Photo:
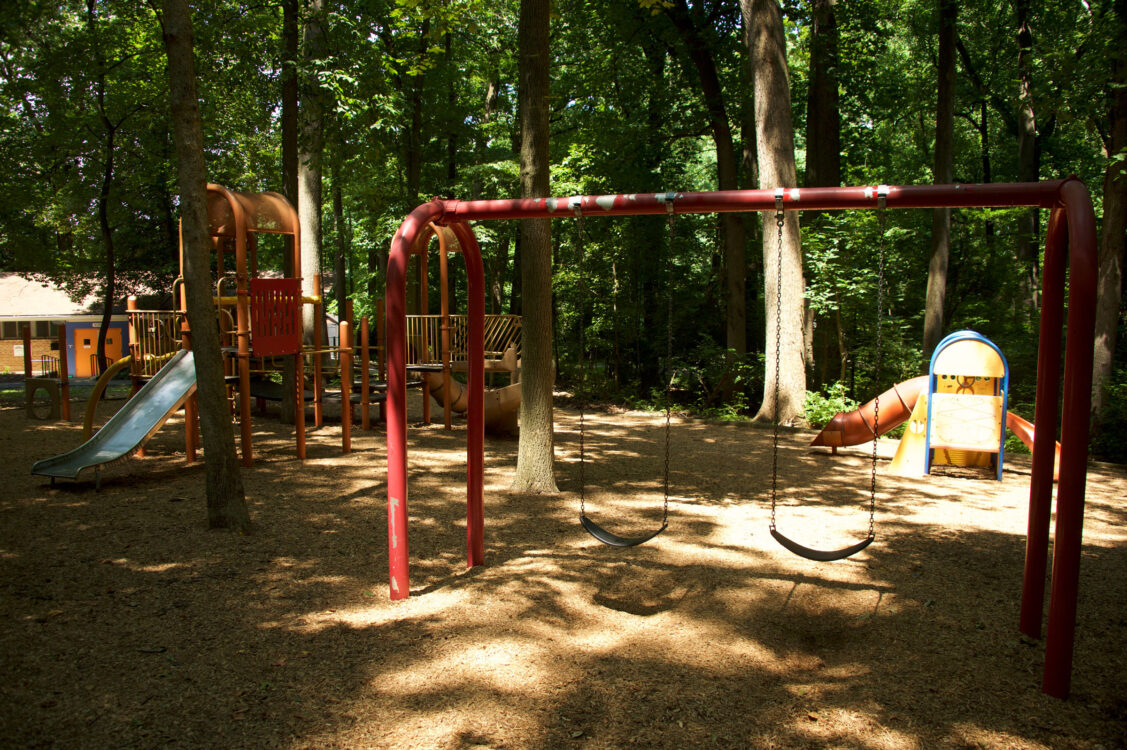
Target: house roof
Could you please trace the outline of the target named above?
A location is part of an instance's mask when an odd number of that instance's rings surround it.
[[[3,272],[0,276],[0,318],[60,317],[64,316],[101,314],[102,305],[97,294],[92,294],[77,303],[63,290],[47,282],[25,277],[17,273]]]
[[[26,276],[13,272],[0,272],[0,319],[55,318],[66,318],[78,316],[102,315],[103,303],[99,292],[93,292],[76,302],[65,290],[43,279]],[[169,309],[172,296],[167,292],[138,291],[140,309]],[[120,291],[113,308],[114,314],[125,313],[125,294],[130,290],[126,288]]]

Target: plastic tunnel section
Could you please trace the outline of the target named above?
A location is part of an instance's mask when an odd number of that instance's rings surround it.
[[[521,386],[519,382],[503,387],[484,391],[484,427],[488,433],[496,435],[515,435],[518,428],[518,416],[521,400]],[[469,405],[467,387],[454,378],[450,378],[450,410],[460,413],[466,412]],[[441,373],[428,372],[423,374],[427,389],[440,405],[446,406],[444,380]]]
[[[908,420],[920,394],[927,391],[929,376],[923,375],[897,384],[852,412],[837,413],[809,445],[835,448],[856,445],[868,442],[886,433]],[[875,423],[879,416],[879,424]],[[879,415],[877,410],[879,400]]]
[[[31,474],[76,479],[83,470],[124,458],[141,446],[179,409],[195,390],[196,380],[193,354],[189,351],[180,351],[89,440],[71,451],[36,462],[31,469]]]

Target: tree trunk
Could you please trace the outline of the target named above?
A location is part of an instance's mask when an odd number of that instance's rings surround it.
[[[418,204],[420,194],[423,139],[422,133],[423,119],[423,87],[425,78],[422,74],[406,77],[406,84],[409,88],[408,95],[410,122],[406,132],[405,151],[406,190],[407,204],[412,208]],[[429,17],[423,21],[417,53],[420,67],[425,60],[428,51],[430,23]]]
[[[806,134],[807,150],[805,184],[812,187],[833,187],[841,185],[841,152],[838,66],[839,62],[839,34],[834,11],[836,0],[816,0],[813,6],[813,25],[811,30],[810,79],[807,100]],[[829,367],[840,360],[840,328],[831,332],[831,316],[835,325],[839,318],[829,311],[819,319],[814,314],[808,315],[808,332],[807,363],[815,379],[815,387],[829,382]],[[804,218],[808,227],[817,228],[823,221],[819,212],[808,212]],[[815,359],[819,365],[816,371],[812,366]]]
[[[839,33],[834,10],[837,0],[815,0],[813,8],[813,27],[811,32],[810,79],[807,101],[807,138],[806,185],[814,187],[840,186],[841,176],[841,150],[838,66],[839,62]]]
[[[939,0],[939,43],[937,77],[938,81],[936,131],[934,157],[934,184],[950,184],[953,180],[954,87],[955,83],[955,46],[957,34],[957,0]],[[944,324],[944,306],[950,250],[950,208],[935,208],[933,212],[930,259],[926,297],[923,342],[924,357],[928,357],[942,337]]]
[[[298,159],[298,195],[297,208],[301,231],[301,261],[302,293],[306,296],[321,296],[324,290],[316,287],[316,281],[322,269],[322,190],[323,110],[322,95],[314,72],[306,74],[301,88],[301,135]],[[309,0],[304,28],[303,53],[306,66],[314,66],[325,57],[325,36],[322,24],[324,12],[324,0]],[[324,321],[315,320],[314,305],[302,305],[304,343],[312,345],[315,325],[324,326]]]
[[[1118,17],[1120,42],[1111,46],[1118,51],[1112,61],[1109,91],[1107,153],[1109,160],[1105,171],[1103,203],[1103,223],[1100,244],[1100,266],[1096,321],[1096,340],[1094,356],[1094,375],[1093,410],[1098,412],[1105,404],[1104,384],[1112,377],[1118,325],[1121,311],[1124,261],[1127,254],[1127,170],[1121,157],[1127,152],[1127,0],[1115,0],[1115,10]]]
[[[528,493],[558,493],[554,477],[553,432],[553,396],[551,284],[551,223],[548,218],[520,222],[520,252],[522,256],[522,393],[518,458],[512,491]],[[518,39],[519,70],[518,95],[521,135],[520,164],[521,198],[545,197],[549,190],[549,30],[550,0],[521,0]]]
[[[97,372],[101,373],[107,368],[108,363],[105,351],[106,339],[113,313],[113,307],[116,296],[116,254],[113,230],[109,218],[109,201],[114,172],[115,137],[116,130],[103,114],[103,122],[106,127],[105,162],[102,186],[98,200],[98,217],[105,255],[103,286],[103,311],[99,330],[96,354],[98,365]]]
[[[447,131],[446,140],[447,182],[446,195],[453,195],[457,186],[458,170],[458,140],[457,119],[451,114],[458,111],[457,104],[457,75],[453,68],[453,35],[448,30],[444,36],[444,63],[447,69],[447,103],[446,122]]]
[[[791,423],[803,418],[806,383],[804,360],[804,287],[798,214],[786,212],[781,240],[773,212],[764,212],[763,247],[767,328],[766,347],[766,374],[763,402],[755,418]],[[761,188],[795,187],[797,182],[794,151],[794,137],[782,15],[776,0],[740,0],[754,76],[758,164]],[[778,399],[775,393],[776,371],[778,375]],[[778,285],[780,259],[782,286]],[[776,345],[776,329],[780,336]]]
[[[350,240],[347,231],[343,208],[343,191],[341,183],[339,148],[333,150],[331,164],[333,219],[336,241],[336,249],[334,261],[334,268],[333,291],[339,316],[344,313],[348,296],[347,267]]]
[[[677,0],[669,10],[669,14],[685,45],[701,84],[701,91],[707,110],[716,150],[718,186],[719,190],[734,190],[739,188],[739,161],[735,148],[715,59],[689,9],[686,0]],[[726,298],[726,346],[738,355],[746,355],[746,259],[745,236],[742,220],[738,214],[725,213],[720,215],[720,239],[723,258]]]
[[[97,372],[102,372],[108,365],[105,351],[106,339],[113,312],[113,306],[116,295],[116,253],[113,229],[109,217],[109,202],[115,175],[116,134],[118,126],[109,119],[106,110],[106,94],[105,61],[100,47],[96,47],[96,102],[98,114],[105,136],[103,177],[97,201],[98,222],[104,250],[103,309],[96,347]],[[87,0],[87,12],[86,17],[87,29],[93,38],[96,32],[96,6],[94,0]]]
[[[509,248],[511,243],[511,238],[508,232],[501,232],[497,240],[497,249],[490,265],[489,274],[489,313],[498,314],[504,310],[504,283],[508,265]]]
[[[203,141],[194,70],[191,16],[185,0],[162,0],[164,41],[167,53],[173,135],[177,154],[185,264],[185,286],[195,361],[198,400],[206,469],[206,489],[209,526],[248,533],[251,527],[234,439],[234,432],[226,395],[212,293],[210,262],[211,249],[206,206],[206,173],[203,155]]]
[[[295,207],[299,204],[298,195],[298,81],[296,65],[299,52],[299,0],[281,0],[283,12],[282,39],[283,43],[281,83],[282,89],[281,119],[283,194]],[[296,373],[293,359],[286,356],[283,360],[283,380],[282,399],[280,403],[280,420],[288,425],[296,422]],[[301,270],[294,268],[292,238],[286,237],[283,258],[283,274],[288,278],[295,278]]]
[[[1037,128],[1032,99],[1032,88],[1033,40],[1028,18],[1030,0],[1016,0],[1015,5],[1018,18],[1018,58],[1019,100],[1017,117],[1018,133],[1018,182],[1036,182],[1039,177],[1039,166],[1037,154]],[[1022,268],[1021,286],[1030,321],[1036,321],[1038,316],[1040,280],[1039,275],[1038,209],[1030,208],[1022,211],[1018,219],[1018,233],[1015,251]]]

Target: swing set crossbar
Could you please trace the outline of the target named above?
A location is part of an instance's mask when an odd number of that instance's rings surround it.
[[[688,214],[772,211],[776,209],[775,191],[770,189],[703,192],[649,193],[524,199],[466,201],[452,200],[436,201],[445,207],[440,219],[445,222],[532,218],[570,218],[576,206],[586,218],[638,215],[666,214],[671,200],[675,214]],[[901,186],[888,186],[886,207],[902,209],[947,207],[956,208],[1025,206],[1051,208],[1059,204],[1061,189],[1065,182],[1080,182],[1071,179],[1034,183],[1008,183]],[[860,187],[794,188],[786,190],[783,199],[783,210],[822,210],[877,209],[879,200],[877,185]]]
[[[1042,690],[1052,696],[1066,699],[1070,690],[1078,594],[1091,397],[1098,262],[1095,216],[1089,191],[1078,178],[1068,179],[1031,183],[889,186],[883,205],[890,209],[1005,207],[1026,206],[1051,210],[1045,234],[1036,405],[1038,428],[1033,450],[1027,547],[1019,628],[1023,634],[1039,639],[1044,613],[1048,547],[1052,510],[1054,440],[1060,414],[1060,465]],[[457,232],[466,259],[470,337],[468,354],[470,403],[467,421],[467,545],[469,566],[484,564],[482,502],[484,427],[482,353],[485,286],[480,251],[467,222],[500,219],[572,218],[576,205],[585,217],[665,214],[672,198],[674,214],[775,211],[777,206],[773,189],[700,193],[645,193],[579,197],[473,201],[436,199],[417,207],[405,219],[393,239],[389,253],[385,300],[388,356],[387,427],[387,480],[390,589],[393,600],[408,596],[406,389],[406,268],[412,245],[430,221],[448,225]],[[880,198],[876,186],[786,189],[782,201],[782,210],[879,209]],[[1067,334],[1065,338],[1065,281],[1068,276]],[[1063,374],[1059,353],[1066,340]]]

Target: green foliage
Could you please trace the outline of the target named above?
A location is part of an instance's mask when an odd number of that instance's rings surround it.
[[[820,391],[807,391],[805,401],[805,418],[812,428],[821,429],[835,416],[839,413],[852,411],[857,408],[858,402],[847,395],[847,389],[845,384],[839,381],[823,387]]]
[[[1094,457],[1101,460],[1123,463],[1127,463],[1127,368],[1121,368],[1115,372],[1114,377],[1103,385],[1105,401],[1104,405],[1095,418],[1091,443],[1091,450]]]
[[[685,393],[695,394],[687,403],[695,410],[707,416],[723,419],[747,418],[754,414],[762,396],[765,370],[763,356],[761,352],[742,357],[711,342],[699,344],[679,366],[678,383]]]
[[[150,5],[115,0],[16,3],[0,19],[0,162],[9,167],[0,188],[0,268],[38,272],[80,288],[98,281],[107,256],[97,212],[106,166],[107,121],[116,128],[114,172],[105,202],[122,275],[167,290],[174,275],[177,209],[159,23]],[[344,241],[348,283],[357,314],[373,314],[381,299],[387,248],[404,215],[434,194],[470,200],[513,198],[519,185],[516,42],[519,5],[515,0],[362,0],[326,9],[327,54],[298,64],[299,77],[329,100],[326,130],[325,249]],[[591,396],[658,406],[671,368],[677,405],[728,418],[750,415],[763,395],[764,303],[758,216],[746,216],[749,354],[741,359],[725,351],[724,271],[715,216],[679,216],[672,234],[661,217],[591,218],[581,240],[570,216],[553,227],[553,306],[559,379],[574,386],[581,361],[588,365]],[[550,162],[553,195],[716,189],[718,160],[691,51],[670,20],[673,0],[561,0],[553,5]],[[920,345],[927,276],[930,212],[831,212],[801,217],[807,301],[816,321],[809,418],[923,372],[929,355]],[[920,0],[838,3],[842,182],[855,185],[930,183],[934,137],[935,2]],[[210,179],[239,190],[281,190],[281,14],[279,6],[219,0],[195,6],[197,63]],[[1043,178],[1079,174],[1100,205],[1110,59],[1120,50],[1116,15],[1106,2],[1032,4],[1032,76]],[[998,343],[1011,363],[1013,402],[1031,401],[1036,375],[1037,321],[1029,314],[1016,255],[1019,210],[957,210],[953,212],[946,329],[974,328]],[[960,4],[959,33],[963,46],[956,96],[956,181],[1018,180],[1014,117],[1019,93],[1013,5],[972,0]],[[737,2],[686,3],[706,51],[715,61],[737,151],[753,151],[752,104]],[[519,311],[521,305],[516,222],[476,224],[485,263],[489,310]],[[810,0],[786,0],[784,7],[800,185],[803,181],[812,9]],[[1092,446],[1113,456],[1122,386],[1114,384]],[[878,374],[876,291],[881,248],[886,262]],[[674,364],[666,362],[668,271],[672,270]],[[464,309],[465,278],[454,273],[455,308]],[[262,264],[277,264],[281,249],[263,243]],[[341,195],[339,221],[330,204],[334,191]],[[745,167],[741,187],[758,187]]]

